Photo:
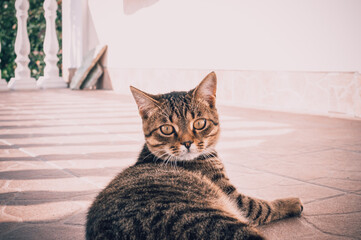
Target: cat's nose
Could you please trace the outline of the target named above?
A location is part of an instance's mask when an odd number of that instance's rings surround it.
[[[188,149],[190,148],[192,143],[194,142],[192,141],[188,141],[180,143],[183,145]]]

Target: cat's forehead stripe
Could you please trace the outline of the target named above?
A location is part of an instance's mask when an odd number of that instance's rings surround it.
[[[169,117],[169,121],[173,123],[173,114],[170,114]]]

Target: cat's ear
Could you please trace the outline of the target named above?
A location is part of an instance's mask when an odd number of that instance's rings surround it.
[[[213,72],[212,72],[208,74],[194,90],[193,92],[193,96],[197,99],[202,100],[209,104],[211,108],[215,107],[216,98],[217,78],[215,73]]]
[[[155,96],[144,92],[132,86],[130,86],[130,89],[135,100],[138,106],[138,109],[140,114],[142,118],[148,118],[152,111],[156,109],[160,104],[155,98]]]

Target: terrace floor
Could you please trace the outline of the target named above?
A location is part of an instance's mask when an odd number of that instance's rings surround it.
[[[95,195],[121,170],[134,162],[143,142],[140,119],[132,97],[119,95],[109,91],[90,91],[46,90],[47,91],[0,92],[0,239],[84,239],[85,213]],[[292,196],[299,196],[304,204],[304,211],[301,217],[281,221],[259,228],[270,239],[361,239],[361,121],[335,119],[322,117],[253,110],[219,105],[222,129],[222,136],[218,145],[219,155],[223,158],[231,180],[242,193],[269,200]]]

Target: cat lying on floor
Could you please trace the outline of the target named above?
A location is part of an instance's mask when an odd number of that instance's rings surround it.
[[[86,232],[86,239],[232,239],[264,239],[254,226],[289,217],[300,215],[303,209],[301,202],[298,198],[290,198],[266,201],[243,195],[232,185],[218,156],[215,148],[220,132],[220,125],[215,104],[216,98],[216,74],[212,72],[206,76],[198,86],[188,92],[173,92],[165,94],[155,95],[148,94],[131,86],[131,90],[137,104],[143,123],[143,129],[146,142],[135,164],[121,172],[96,198],[89,210],[87,217]]]

